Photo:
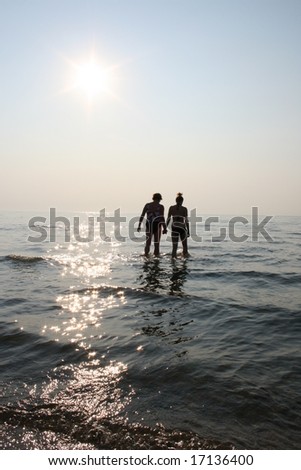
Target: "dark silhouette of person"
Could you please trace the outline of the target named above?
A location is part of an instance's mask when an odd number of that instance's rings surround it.
[[[149,254],[152,239],[154,239],[154,255],[159,257],[160,251],[159,247],[162,230],[163,227],[163,234],[167,234],[167,229],[164,216],[164,206],[159,202],[163,199],[160,193],[155,193],[153,196],[153,201],[145,205],[141,214],[137,231],[140,232],[141,230],[141,224],[146,214],[146,237],[145,252],[145,256],[148,256]]]
[[[177,250],[179,238],[181,240],[183,249],[183,257],[189,257],[187,239],[190,235],[189,225],[188,218],[188,213],[187,208],[183,206],[184,199],[182,193],[178,193],[176,199],[176,205],[170,206],[166,223],[167,227],[172,218],[171,237],[172,235],[172,257],[175,258],[177,257]]]

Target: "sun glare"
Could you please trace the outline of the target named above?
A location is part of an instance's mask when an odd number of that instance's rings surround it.
[[[76,75],[75,79],[74,88],[80,91],[86,95],[90,99],[94,98],[99,94],[103,92],[108,92],[109,82],[109,72],[93,59],[88,62],[77,65],[76,70]]]
[[[116,89],[116,88],[120,82],[120,75],[118,72],[124,63],[110,64],[104,62],[93,49],[86,58],[82,57],[82,60],[74,60],[64,57],[64,59],[69,66],[69,70],[66,73],[65,85],[60,93],[76,93],[82,95],[84,97],[84,101],[90,106],[98,101],[101,96],[111,97],[111,99],[121,101]]]

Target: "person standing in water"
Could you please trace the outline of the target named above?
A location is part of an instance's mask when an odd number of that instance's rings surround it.
[[[154,239],[154,255],[159,257],[160,251],[159,247],[160,245],[160,240],[163,226],[163,234],[167,234],[167,229],[164,216],[164,206],[159,202],[163,199],[160,193],[155,193],[153,196],[153,201],[145,205],[141,214],[137,231],[140,232],[141,230],[141,224],[146,214],[146,237],[145,252],[145,256],[149,255],[150,248],[152,239]]]
[[[172,257],[175,258],[177,257],[177,250],[179,238],[181,239],[183,250],[183,257],[189,257],[188,250],[187,239],[190,235],[189,225],[188,218],[188,213],[187,208],[183,206],[184,199],[182,193],[178,193],[176,199],[176,205],[170,206],[166,223],[167,227],[171,219],[172,219],[172,250]]]

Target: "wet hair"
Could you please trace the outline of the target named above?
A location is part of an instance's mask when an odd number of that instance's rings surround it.
[[[153,198],[151,199],[156,200],[160,200],[158,201],[162,200],[162,197],[160,193],[154,193],[153,196]]]
[[[177,193],[176,201],[177,205],[181,205],[183,203],[184,199],[182,193],[178,192],[180,193]]]

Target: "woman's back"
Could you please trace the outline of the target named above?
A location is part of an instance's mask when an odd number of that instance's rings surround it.
[[[175,222],[184,224],[186,221],[187,216],[188,212],[187,213],[187,208],[177,204],[173,206],[170,206],[169,211],[169,217],[172,217],[173,221],[173,223]]]

